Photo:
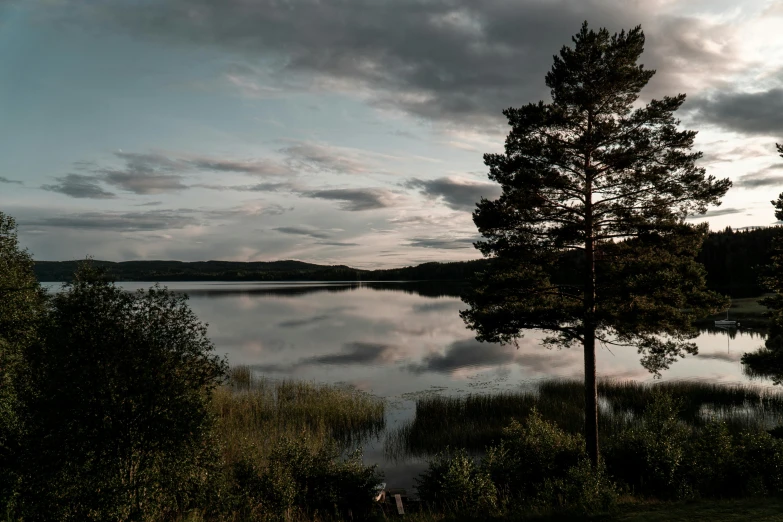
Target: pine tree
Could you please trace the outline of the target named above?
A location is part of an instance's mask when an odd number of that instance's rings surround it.
[[[773,294],[758,302],[769,309],[764,315],[769,318],[769,332],[763,349],[743,355],[742,360],[747,373],[771,378],[775,384],[783,384],[783,233],[778,232],[772,241],[770,264],[767,267],[766,273],[761,279],[762,285]],[[778,221],[783,221],[783,191],[777,199],[770,201],[775,210],[774,214]],[[783,157],[783,145],[776,144],[778,153]]]
[[[635,107],[640,91],[656,72],[636,63],[642,52],[645,38],[640,26],[611,36],[606,29],[589,30],[586,22],[573,38],[574,48],[564,46],[545,79],[553,100],[502,111],[512,128],[505,142],[505,154],[484,154],[490,179],[502,185],[502,195],[496,200],[481,200],[472,217],[484,239],[475,245],[491,262],[490,269],[481,274],[463,300],[471,307],[460,314],[481,341],[515,343],[527,328],[546,331],[546,347],[583,346],[585,374],[585,432],[588,454],[595,466],[598,462],[596,363],[596,343],[636,347],[642,355],[642,365],[657,375],[678,358],[698,350],[690,340],[697,334],[690,321],[726,307],[727,299],[705,289],[705,270],[694,260],[708,227],[686,224],[687,215],[705,213],[708,205],[718,205],[731,184],[728,179],[717,180],[695,164],[702,154],[691,150],[696,132],[678,130],[673,114],[685,100],[684,93]],[[568,253],[577,251],[582,259],[576,285],[553,284],[551,277]]]

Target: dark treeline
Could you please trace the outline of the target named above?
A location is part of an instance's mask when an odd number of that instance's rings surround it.
[[[250,262],[211,261],[197,262],[163,261],[133,261],[121,262],[93,261],[96,266],[105,267],[118,281],[314,281],[371,281],[420,280],[461,281],[484,269],[487,261],[480,259],[475,261],[441,263],[433,262],[401,268],[381,270],[363,270],[341,265],[328,266],[296,261]],[[730,228],[717,232],[711,232],[705,240],[697,260],[707,269],[707,282],[709,288],[734,297],[747,297],[761,295],[765,290],[759,283],[760,267],[769,263],[770,243],[779,227],[770,227],[737,232]],[[79,261],[36,261],[35,273],[40,282],[69,281]],[[557,282],[569,283],[578,270],[578,261],[565,260],[552,275]]]

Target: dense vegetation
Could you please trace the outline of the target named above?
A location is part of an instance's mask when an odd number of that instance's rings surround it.
[[[216,261],[194,262],[166,261],[131,261],[123,262],[93,261],[94,266],[105,268],[117,281],[376,281],[464,281],[487,268],[489,261],[482,259],[468,262],[428,263],[415,266],[383,270],[365,270],[339,266],[329,266],[291,261],[259,262],[234,262]],[[758,280],[761,273],[760,268],[770,262],[770,250],[772,239],[778,231],[778,226],[758,229],[737,231],[730,228],[707,234],[696,260],[705,266],[707,273],[707,287],[734,297],[760,296],[764,291]],[[35,261],[34,268],[37,279],[43,282],[70,281],[80,261]],[[574,284],[573,276],[579,268],[580,258],[565,259],[553,272],[553,281]]]

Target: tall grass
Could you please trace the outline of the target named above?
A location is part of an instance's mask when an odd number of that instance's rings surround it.
[[[534,405],[545,420],[553,421],[568,433],[582,433],[584,424],[584,384],[578,381],[551,380],[539,383],[535,390],[528,392],[506,392],[489,395],[470,395],[463,397],[430,396],[417,400],[415,418],[389,434],[384,445],[387,456],[393,460],[413,456],[432,456],[447,447],[464,448],[475,453],[481,452],[487,445],[499,443],[502,431],[512,419],[523,419]],[[727,385],[689,381],[683,381],[647,384],[630,381],[602,381],[598,384],[600,437],[604,439],[630,425],[641,423],[641,414],[656,392],[666,392],[683,403],[679,421],[695,427],[703,426],[711,417],[716,417],[726,422],[730,430],[737,431],[746,428],[758,428],[767,429],[783,423],[783,393],[749,385]]]
[[[385,426],[385,404],[383,400],[352,388],[295,381],[276,381],[256,376],[249,367],[240,366],[231,368],[227,383],[216,391],[212,405],[218,417],[218,428],[226,462],[231,463],[249,458],[263,464],[276,441],[285,437],[307,439],[309,443],[318,446],[335,440],[342,449],[355,448],[370,438],[379,436]]]

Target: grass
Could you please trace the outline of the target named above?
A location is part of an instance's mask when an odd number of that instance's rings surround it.
[[[514,418],[525,418],[534,405],[545,419],[552,421],[569,433],[580,433],[583,429],[584,387],[579,381],[552,380],[541,383],[535,391],[459,397],[430,396],[416,400],[416,413],[413,420],[392,432],[386,439],[385,450],[388,458],[399,459],[411,456],[425,457],[434,455],[447,447],[464,448],[474,453],[481,452],[487,445],[499,442],[504,427]],[[682,402],[681,422],[700,427],[712,416],[724,420],[733,432],[748,428],[768,429],[783,423],[783,393],[770,391],[763,388],[749,385],[725,385],[688,381],[645,384],[632,381],[601,381],[599,385],[599,415],[600,437],[605,438],[625,425],[640,422],[640,416],[656,391],[666,391]]]
[[[218,428],[226,463],[232,463],[248,457],[259,463],[264,462],[275,442],[283,437],[306,437],[311,444],[318,446],[334,439],[342,449],[356,448],[369,438],[378,436],[385,428],[385,404],[383,400],[352,388],[293,381],[275,381],[257,377],[249,367],[239,366],[231,368],[227,384],[216,390],[212,405],[219,419]]]
[[[759,299],[773,294],[766,294],[758,297],[742,298],[732,298],[729,312],[729,318],[733,320],[739,320],[744,327],[765,327],[768,323],[768,319],[762,315],[768,311],[766,307],[759,304]],[[712,323],[714,320],[725,319],[726,315],[725,310],[717,314],[711,315],[694,323],[698,325],[704,325]]]
[[[527,521],[534,522],[594,521],[619,522],[689,522],[693,521],[736,522],[751,520],[755,522],[780,521],[783,517],[783,499],[765,497],[724,500],[716,500],[689,502],[650,502],[629,500],[619,505],[617,511],[612,514],[603,514],[581,517],[570,514],[555,513],[543,514],[520,514],[499,518],[484,518],[450,517],[446,515],[434,513],[410,514],[405,517],[411,522],[464,522],[482,520],[491,520],[497,522]]]

